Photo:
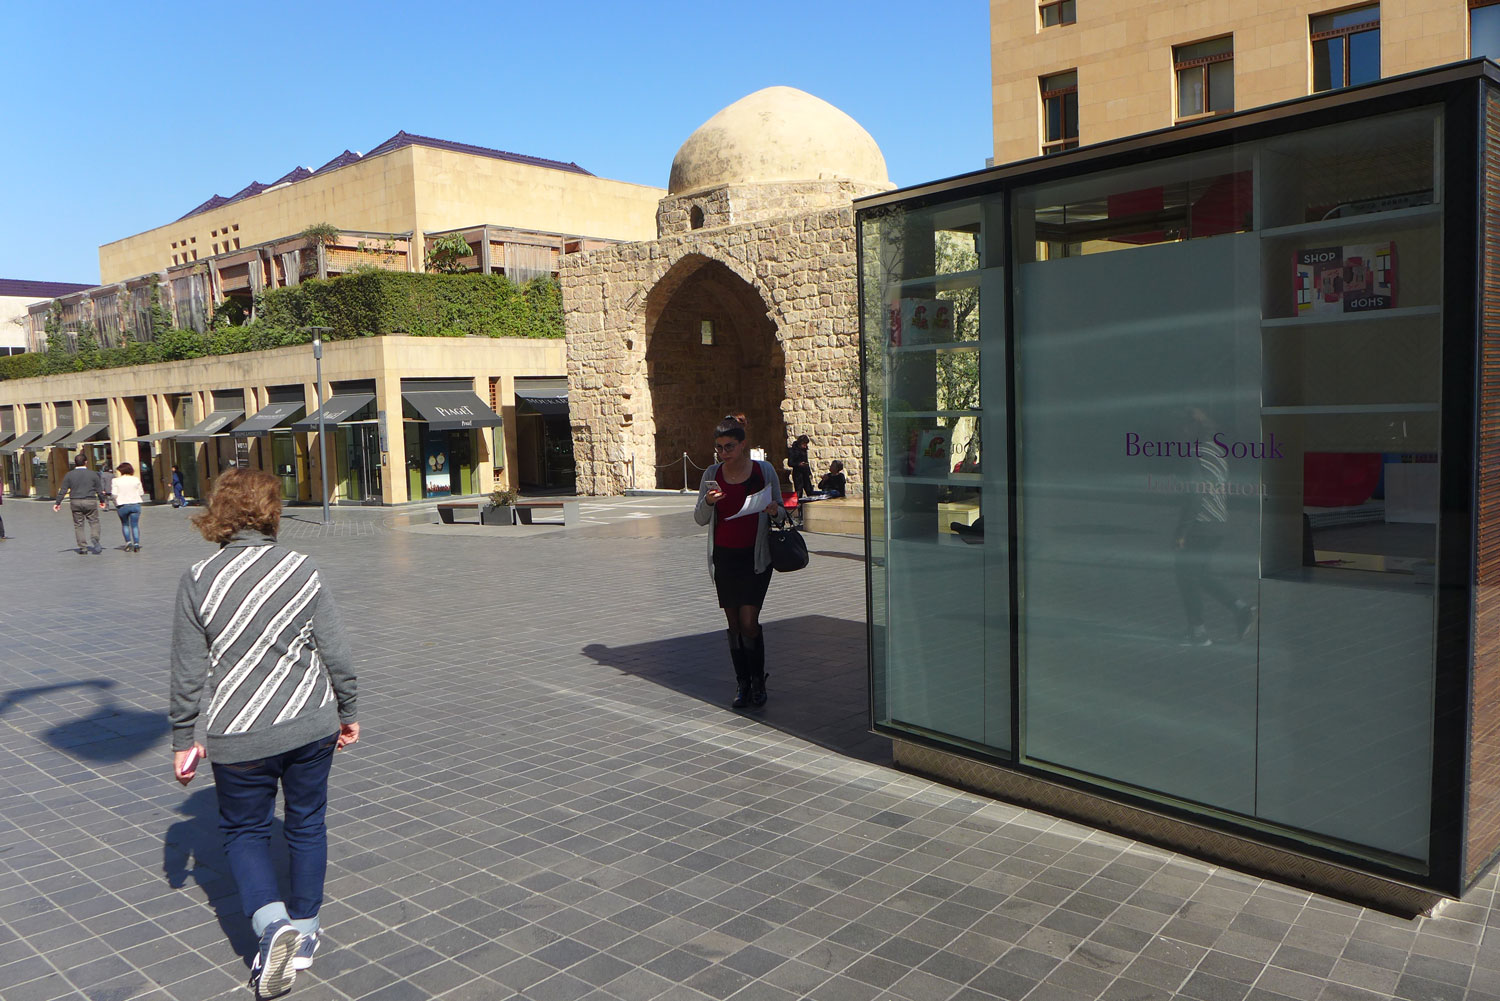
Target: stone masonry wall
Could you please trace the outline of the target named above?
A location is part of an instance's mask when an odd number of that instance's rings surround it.
[[[695,193],[669,196],[660,201],[657,213],[658,237],[691,233],[691,209],[696,206],[704,211],[703,229],[777,220],[822,209],[844,207],[856,198],[888,188],[861,182],[837,180],[833,181],[805,181],[753,184],[734,184]]]
[[[851,492],[862,489],[861,438],[858,405],[858,329],[856,256],[852,206],[843,206],[739,225],[689,231],[647,242],[620,245],[562,258],[560,276],[567,334],[570,405],[580,494],[616,496],[631,486],[632,457],[637,488],[656,487],[656,464],[671,458],[655,456],[656,429],[647,380],[648,297],[662,282],[656,301],[708,260],[719,261],[756,291],[764,302],[784,352],[786,393],[781,408],[786,425],[813,436],[814,481],[833,457],[844,459]]]

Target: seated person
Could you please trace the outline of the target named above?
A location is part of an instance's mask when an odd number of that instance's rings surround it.
[[[844,464],[839,460],[833,460],[830,464],[828,473],[821,478],[818,484],[818,493],[822,495],[821,499],[844,497],[846,489],[846,477],[844,473]]]

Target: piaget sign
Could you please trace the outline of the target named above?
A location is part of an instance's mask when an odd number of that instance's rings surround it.
[[[443,417],[452,419],[473,418],[479,416],[468,405],[457,407],[449,407],[437,406],[433,408],[436,413]],[[468,427],[473,426],[473,420],[461,420],[461,426]]]

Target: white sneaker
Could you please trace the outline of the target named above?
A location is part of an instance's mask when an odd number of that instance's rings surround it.
[[[282,996],[289,991],[295,978],[296,970],[292,961],[299,942],[299,934],[289,921],[283,919],[273,922],[262,935],[259,949],[252,963],[249,984],[257,999],[268,999]]]
[[[312,966],[315,954],[319,946],[319,936],[317,932],[300,935],[297,948],[292,959],[292,967],[297,970],[306,970]]]

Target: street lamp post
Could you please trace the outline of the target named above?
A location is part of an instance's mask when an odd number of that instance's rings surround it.
[[[312,344],[316,367],[317,395],[318,404],[317,415],[317,426],[319,445],[321,487],[322,499],[322,522],[325,526],[331,524],[331,520],[328,495],[327,452],[325,433],[324,390],[321,369],[322,347],[322,335],[333,330],[329,327],[305,327],[313,336]]]

